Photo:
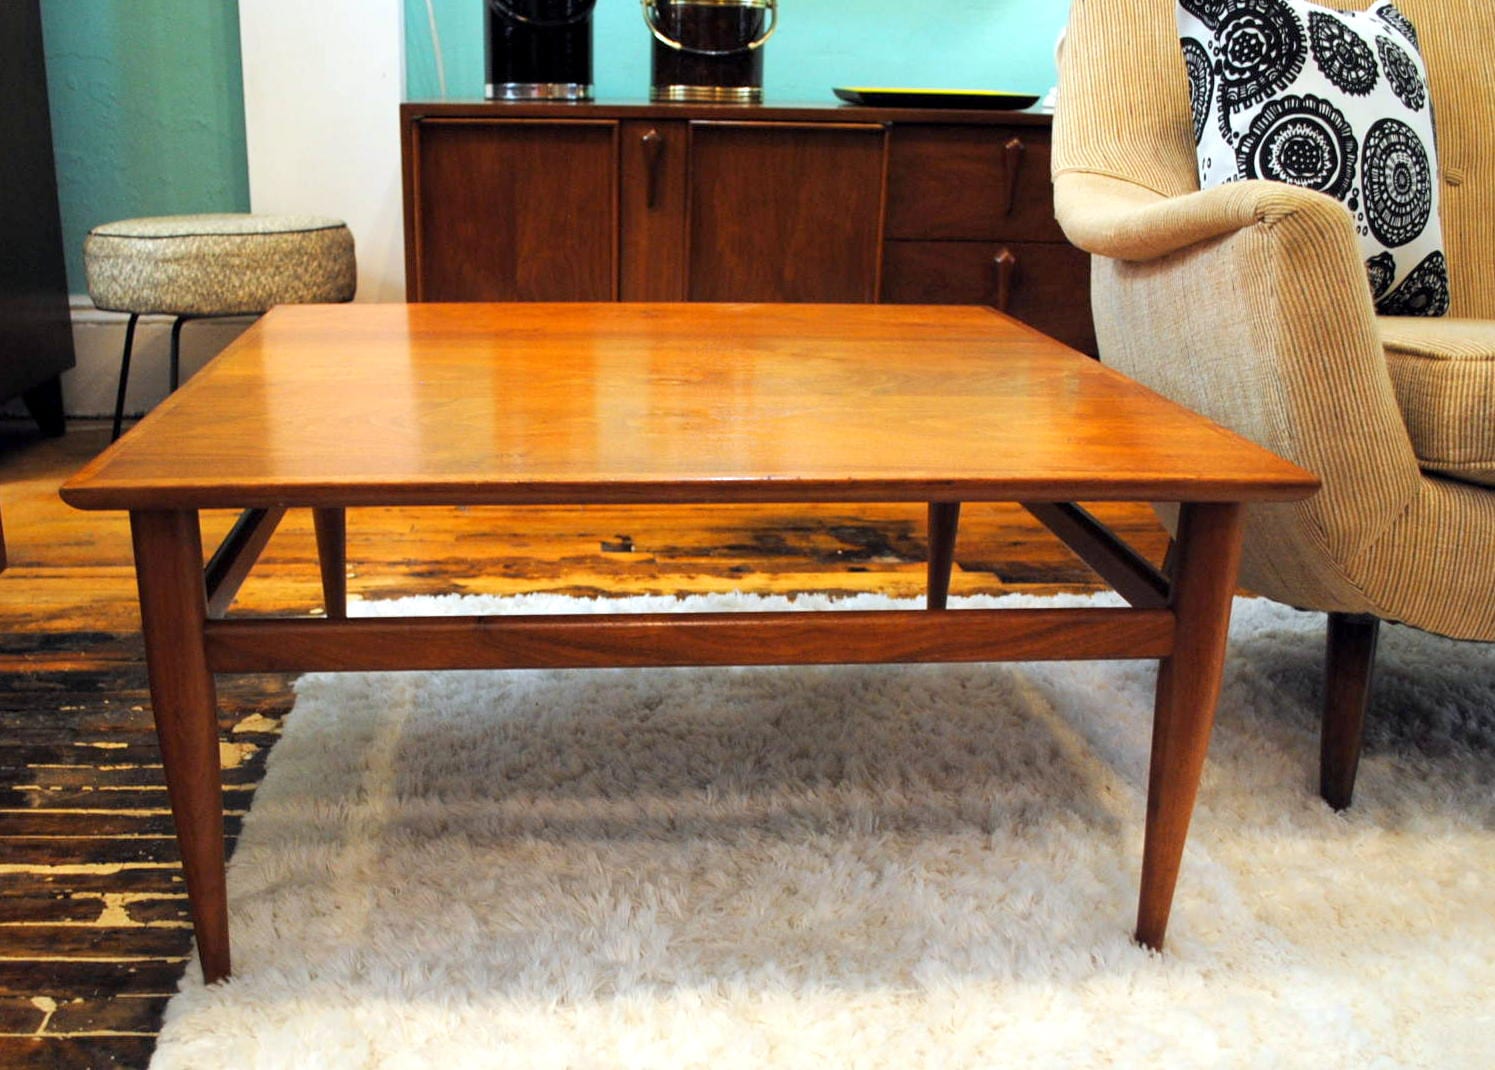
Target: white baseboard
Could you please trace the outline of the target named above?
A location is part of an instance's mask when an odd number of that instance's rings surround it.
[[[65,413],[70,417],[87,418],[113,415],[127,315],[97,310],[86,295],[72,295],[71,306],[76,366],[62,376]],[[168,394],[170,316],[142,317],[136,329],[125,409],[127,416],[138,417],[161,401]],[[191,321],[181,331],[181,376],[183,382],[254,322],[255,316]],[[26,416],[24,406],[16,399],[0,409],[0,416]]]

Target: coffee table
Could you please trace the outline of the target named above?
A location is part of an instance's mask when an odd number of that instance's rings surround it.
[[[1303,499],[1318,487],[1314,476],[1022,325],[988,309],[908,306],[463,304],[277,307],[61,489],[75,507],[130,511],[151,696],[203,971],[209,983],[230,973],[214,673],[274,671],[840,663],[1117,658],[1160,658],[1136,939],[1161,949],[1217,701],[1245,502]],[[346,619],[344,581],[345,508],[396,505],[869,502],[929,502],[929,609],[908,611]],[[1130,608],[951,610],[945,608],[960,502],[1020,501],[1122,593]],[[327,617],[231,618],[227,607],[285,508],[314,509]],[[1169,575],[1163,575],[1074,501],[1167,501],[1181,504]],[[246,512],[204,569],[198,510],[242,508]]]

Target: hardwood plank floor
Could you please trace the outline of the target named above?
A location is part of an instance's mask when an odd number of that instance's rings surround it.
[[[56,496],[58,484],[108,442],[103,423],[75,423],[64,438],[44,441],[16,422],[0,425],[0,502],[10,566],[0,578],[0,1007],[0,1066],[141,1067],[148,1059],[163,1007],[191,953],[190,932],[145,687],[127,517],[70,510]],[[445,593],[683,594],[718,591],[922,594],[926,545],[921,505],[811,507],[358,509],[348,513],[349,593],[357,599]],[[1016,505],[973,505],[963,510],[951,594],[1084,591],[1104,587],[1089,570]],[[289,676],[220,677],[220,729],[229,835],[234,836],[292,700]],[[314,534],[309,511],[290,513],[234,606],[245,613],[320,612]],[[1162,558],[1167,535],[1145,506],[1108,506],[1095,512],[1154,562]],[[204,543],[214,545],[234,516],[216,512],[204,518]]]

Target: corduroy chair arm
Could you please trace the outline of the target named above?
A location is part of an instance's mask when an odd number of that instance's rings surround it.
[[[1092,296],[1102,359],[1110,366],[1319,474],[1322,492],[1279,517],[1267,545],[1291,583],[1276,582],[1259,559],[1248,563],[1252,586],[1281,598],[1288,589],[1312,592],[1311,603],[1356,611],[1356,563],[1414,502],[1423,481],[1391,388],[1367,282],[1347,214],[1339,204],[1289,188],[1256,183],[1169,198],[1146,192],[1115,195],[1116,180],[1071,174],[1059,176],[1067,196],[1104,189],[1113,193],[1088,200],[1088,220],[1112,216],[1111,240],[1094,245],[1114,253],[1153,250],[1152,258],[1104,256],[1094,262]]]
[[[1321,193],[1280,183],[1256,180],[1239,182],[1170,198],[1126,180],[1093,172],[1067,171],[1055,175],[1055,206],[1057,218],[1070,242],[1090,253],[1118,260],[1143,261],[1174,253],[1191,245],[1258,224],[1271,225],[1288,216],[1305,217],[1322,225],[1326,237],[1339,232],[1347,243],[1353,244],[1352,218],[1342,204]]]

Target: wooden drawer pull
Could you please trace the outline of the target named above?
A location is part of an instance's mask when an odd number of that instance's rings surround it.
[[[652,209],[657,206],[659,199],[659,190],[665,146],[664,137],[655,129],[651,129],[642,136],[641,141],[645,157],[647,178],[646,183],[646,207]]]
[[[1025,153],[1025,143],[1015,135],[1003,144],[1003,158],[1006,182],[1004,214],[1010,215],[1016,204],[1018,177]]]
[[[996,280],[993,307],[1002,312],[1008,311],[1018,263],[1017,259],[1010,249],[1003,246],[993,258]]]

